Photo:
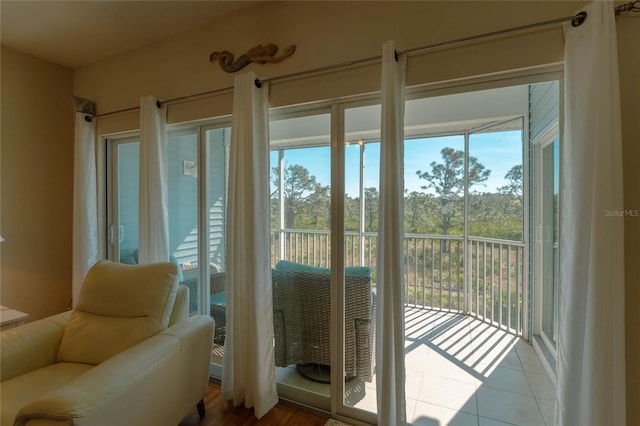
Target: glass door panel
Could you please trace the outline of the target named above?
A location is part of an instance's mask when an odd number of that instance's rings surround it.
[[[513,120],[470,133],[469,138],[468,180],[469,186],[469,235],[481,237],[517,241],[523,241],[524,196],[523,191],[523,118]]]
[[[116,190],[115,194],[117,209],[116,216],[112,219],[111,234],[111,241],[116,250],[115,259],[122,263],[133,264],[137,263],[137,257],[139,226],[139,165],[140,145],[138,141],[132,142],[121,142],[115,143],[115,175],[117,180],[114,186]]]
[[[377,412],[375,380],[375,287],[378,223],[380,160],[380,127],[381,105],[368,105],[344,109],[344,180],[345,190],[344,199],[345,249],[344,294],[344,375],[345,379],[343,404],[347,407],[361,410],[362,420],[370,421]]]
[[[550,347],[555,350],[557,331],[557,305],[558,283],[559,238],[559,140],[555,139],[552,143],[548,144],[542,148],[542,169],[543,169],[541,194],[542,212],[542,300],[541,331],[548,341]]]
[[[278,391],[281,396],[320,408],[330,409],[331,311],[331,234],[330,230],[331,194],[331,114],[324,113],[272,120],[270,124],[271,162],[271,184],[272,262],[274,337]]]
[[[188,286],[190,293],[189,311],[192,315],[200,311],[198,302],[200,293],[197,277],[192,273],[197,270],[198,260],[198,178],[197,174],[198,154],[198,131],[191,131],[169,135],[167,148],[168,156],[168,197],[169,229],[169,245],[171,260],[178,264],[179,270],[179,283]]]
[[[201,163],[206,172],[206,186],[200,223],[205,231],[203,237],[207,243],[202,245],[200,256],[202,268],[198,268],[199,276],[204,282],[204,297],[200,298],[215,321],[214,342],[212,353],[212,374],[217,377],[222,377],[221,367],[224,354],[224,343],[226,335],[226,307],[225,286],[226,232],[227,172],[227,160],[231,129],[227,127],[205,130],[205,154]]]

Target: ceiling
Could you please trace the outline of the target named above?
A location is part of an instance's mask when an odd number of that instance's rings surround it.
[[[180,0],[161,1],[157,0],[129,1],[124,0],[98,1],[87,0],[55,1],[0,0],[0,40],[2,44],[17,50],[72,69],[78,68],[164,39],[236,13],[267,0],[247,1],[200,1]]]

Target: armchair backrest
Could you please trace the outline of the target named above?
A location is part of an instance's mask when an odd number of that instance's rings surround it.
[[[57,358],[58,362],[64,361],[91,364],[98,364],[118,353],[167,328],[175,302],[177,290],[177,268],[174,263],[168,262],[143,265],[125,265],[102,260],[94,265],[87,274],[76,306],[63,335]]]

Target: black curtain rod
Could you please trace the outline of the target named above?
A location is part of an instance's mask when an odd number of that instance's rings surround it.
[[[398,51],[397,50],[396,55],[417,53],[451,46],[476,40],[539,27],[571,21],[574,28],[583,24],[588,17],[586,12],[580,12],[574,15],[509,28],[476,35]],[[262,87],[262,83],[267,82],[298,77],[303,75],[319,73],[370,62],[381,60],[382,56],[378,55],[327,66],[306,70],[260,80],[256,79],[255,84],[258,88]],[[233,91],[233,87],[225,87],[227,88],[218,89],[191,95],[171,99],[157,102],[164,104],[168,104],[193,98],[215,95]],[[616,17],[627,11],[640,12],[639,0],[614,7]],[[109,112],[95,115],[94,117],[98,118],[138,110],[139,106]]]

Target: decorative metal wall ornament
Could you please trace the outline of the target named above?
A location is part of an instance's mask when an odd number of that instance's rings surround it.
[[[279,63],[293,54],[296,49],[296,45],[291,45],[284,48],[281,55],[277,56],[278,47],[274,44],[270,43],[265,46],[258,45],[250,49],[247,53],[243,54],[234,62],[234,55],[228,51],[215,51],[211,54],[209,59],[213,63],[218,60],[222,69],[226,72],[230,73],[237,72],[252,62],[260,64],[271,63]]]

